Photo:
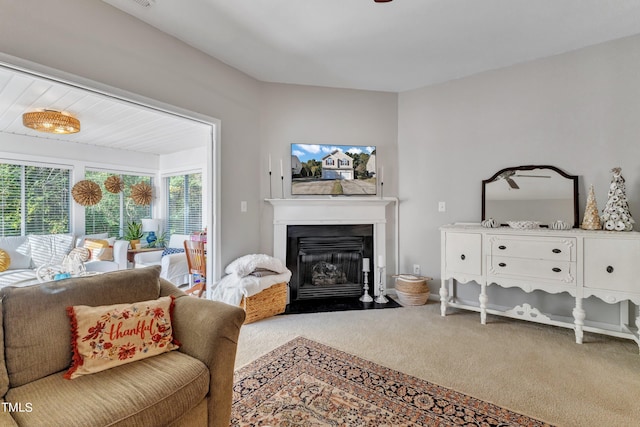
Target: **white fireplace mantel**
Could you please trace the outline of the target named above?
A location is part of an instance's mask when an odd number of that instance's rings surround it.
[[[274,257],[285,260],[287,248],[287,226],[292,225],[372,224],[374,228],[374,252],[372,272],[376,272],[374,276],[374,294],[378,295],[380,291],[380,279],[382,283],[382,288],[386,290],[386,274],[382,274],[382,279],[377,273],[380,259],[386,265],[387,254],[386,243],[387,205],[398,202],[396,198],[364,197],[343,197],[281,199],[266,199],[273,207],[273,222],[274,226],[273,251]]]

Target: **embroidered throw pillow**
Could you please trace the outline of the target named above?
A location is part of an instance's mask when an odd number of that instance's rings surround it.
[[[80,376],[94,373],[177,349],[180,345],[173,336],[171,317],[174,304],[174,296],[166,296],[156,300],[96,307],[86,306],[77,306],[67,307],[67,312],[71,320],[73,356],[71,368],[63,375],[67,379],[73,379]]]

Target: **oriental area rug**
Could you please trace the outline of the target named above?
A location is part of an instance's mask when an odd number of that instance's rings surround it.
[[[550,426],[543,422],[382,366],[305,338],[298,337],[235,372],[231,426],[288,426],[292,427],[341,426]]]

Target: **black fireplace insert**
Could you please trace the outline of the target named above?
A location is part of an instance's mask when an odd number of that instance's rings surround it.
[[[292,272],[292,277],[290,283],[290,301],[316,299],[351,297],[362,295],[363,281],[363,258],[373,258],[373,225],[288,225],[287,230],[287,266]]]

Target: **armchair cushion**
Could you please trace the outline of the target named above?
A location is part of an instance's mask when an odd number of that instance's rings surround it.
[[[12,412],[19,425],[61,426],[166,426],[188,413],[206,397],[210,386],[208,369],[201,361],[177,351],[173,351],[70,381],[64,379],[62,373],[56,373],[8,391],[6,399],[11,402],[30,402],[33,408],[31,412]],[[196,425],[203,425],[201,420]]]
[[[154,300],[106,306],[77,306],[67,307],[67,312],[71,320],[72,330],[73,364],[64,377],[71,379],[105,370],[117,366],[161,354],[178,348],[178,342],[174,339],[171,321],[171,314],[174,303],[174,297],[169,296]]]

